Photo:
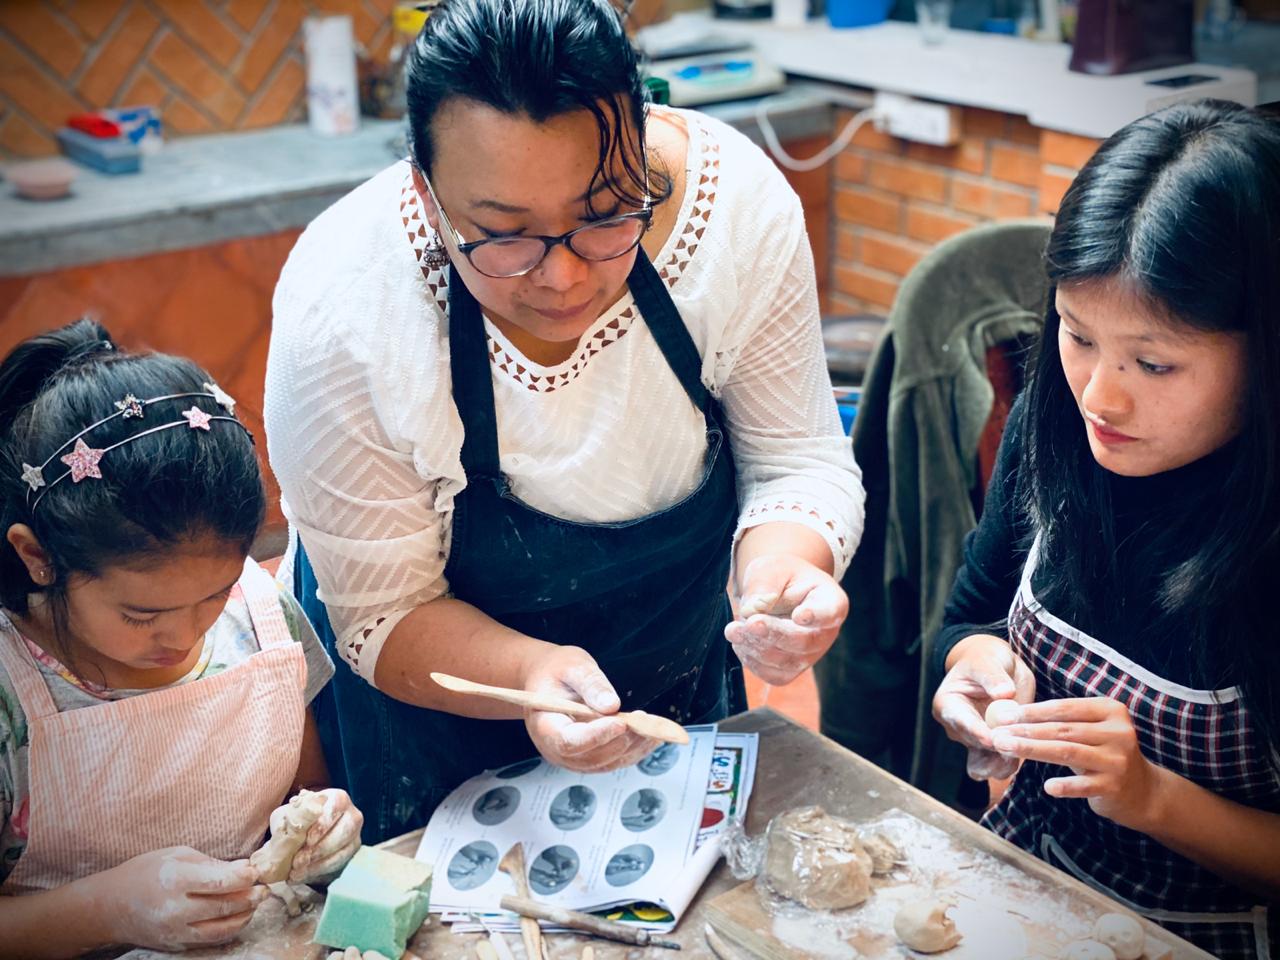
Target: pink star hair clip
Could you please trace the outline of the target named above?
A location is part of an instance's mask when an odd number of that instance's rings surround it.
[[[229,421],[249,433],[248,429],[234,415],[235,400],[215,383],[204,382],[205,392],[187,392],[165,395],[141,400],[131,393],[114,403],[115,412],[93,423],[64,442],[40,465],[22,464],[21,480],[28,486],[27,496],[33,513],[47,492],[69,476],[75,485],[86,479],[103,479],[100,463],[107,453],[144,436],[179,427],[209,432],[214,421]],[[214,414],[202,409],[196,404],[181,412],[181,418],[147,428],[102,448],[91,447],[84,438],[87,434],[113,420],[143,419],[148,408],[159,402],[188,398],[202,398],[210,400],[227,412]],[[68,469],[51,480],[46,480],[44,472],[57,458]],[[59,456],[68,446],[72,446],[72,452]]]

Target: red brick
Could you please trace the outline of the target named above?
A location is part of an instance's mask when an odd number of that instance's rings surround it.
[[[64,78],[70,76],[80,64],[85,51],[85,44],[42,4],[27,0],[0,2],[0,31],[6,32]]]
[[[144,51],[161,23],[144,6],[134,6],[99,51],[93,63],[82,77],[78,86],[79,91],[94,107],[111,106],[122,83],[142,58]]]
[[[193,47],[171,32],[166,32],[152,50],[151,65],[191,99],[198,103],[224,126],[232,125],[244,105],[244,97],[231,86],[218,72],[213,69]]]
[[[869,191],[855,188],[836,188],[835,205],[838,219],[867,225],[891,232],[899,232],[902,218],[903,201],[895,197],[885,197]]]
[[[300,114],[305,84],[305,71],[297,61],[291,59],[283,62],[264,90],[260,92],[240,124],[244,128],[271,126],[293,119],[295,114]]]
[[[857,131],[850,142],[855,146],[886,153],[897,154],[901,152],[901,144],[897,139],[877,129],[872,121],[866,121]],[[837,130],[841,129],[842,125]]]
[[[964,109],[963,120],[963,132],[965,136],[989,139],[1006,139],[1009,122],[1009,115],[991,110],[970,107]]]
[[[970,137],[953,146],[943,147],[929,144],[911,143],[906,150],[908,158],[925,163],[937,165],[973,174],[984,174],[986,169],[987,150],[985,141],[977,138]]]
[[[209,9],[204,0],[151,0],[166,16],[169,23],[192,44],[206,53],[215,63],[224,68],[228,67],[241,50],[240,40],[228,27],[222,18]]]
[[[1100,140],[1048,130],[1044,130],[1041,135],[1040,152],[1042,162],[1077,169],[1083,167],[1100,145]]]
[[[1033,125],[1025,116],[1011,116],[1009,124],[1008,137],[1014,143],[1038,148],[1040,144],[1041,129]]]
[[[169,92],[156,76],[144,66],[134,76],[120,95],[118,101],[120,106],[131,106],[142,105],[161,106],[169,96]]]
[[[909,237],[927,243],[937,243],[974,226],[977,221],[948,214],[932,211],[913,205],[907,209],[906,220],[906,233]]]
[[[296,45],[300,50],[301,42],[299,33],[304,11],[299,0],[283,0],[261,30],[236,72],[236,78],[241,90],[255,92],[289,47]]]
[[[58,152],[57,143],[47,131],[33,125],[14,111],[9,111],[7,117],[0,126],[0,151],[9,156],[26,158],[52,155]]]
[[[863,300],[886,307],[891,307],[897,292],[898,283],[891,279],[875,275],[855,267],[838,266],[835,270],[835,286],[838,291]]]
[[[971,180],[957,178],[952,185],[951,203],[958,210],[984,217],[999,219],[1030,216],[1035,208],[1031,194]]]
[[[176,96],[163,108],[162,119],[167,133],[179,135],[188,135],[212,132],[217,129],[215,125],[210,119],[180,96]]]
[[[117,15],[124,4],[124,0],[80,0],[82,1],[68,4],[64,8],[64,12],[91,40],[100,37]]]
[[[49,82],[48,77],[25,52],[19,49],[0,34],[0,94],[19,106],[30,118],[51,131],[64,125],[68,117],[84,110],[86,105],[71,96],[60,86]]]
[[[1057,212],[1063,196],[1072,183],[1072,178],[1045,170],[1041,174],[1039,184],[1039,204],[1041,212],[1052,213]]]
[[[257,24],[266,9],[266,5],[260,0],[229,0],[226,7],[226,11],[233,21],[245,31],[252,31]]]
[[[926,249],[910,241],[874,236],[865,233],[861,239],[861,262],[866,265],[901,277],[906,276],[925,254]]]
[[[1037,186],[1040,174],[1040,159],[1038,151],[1001,144],[991,144],[991,174],[994,179],[1029,187]]]
[[[845,151],[836,157],[835,175],[837,180],[858,183],[866,183],[868,162],[866,156],[849,151]]]
[[[850,230],[837,228],[836,235],[836,256],[839,261],[852,262],[858,259],[859,236]]]
[[[947,196],[949,175],[927,167],[890,159],[873,159],[870,166],[869,183],[883,190],[907,196],[939,203],[944,202]]]

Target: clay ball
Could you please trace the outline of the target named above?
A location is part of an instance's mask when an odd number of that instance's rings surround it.
[[[1132,917],[1115,913],[1109,913],[1101,916],[1094,925],[1093,939],[1111,948],[1118,960],[1140,960],[1145,949],[1145,934],[1141,925]]]
[[[945,913],[952,905],[936,899],[925,899],[907,903],[899,910],[894,919],[894,930],[900,941],[914,951],[931,954],[949,950],[960,942],[961,936]]]
[[[987,726],[993,729],[1019,722],[1022,706],[1014,700],[1003,699],[993,701],[986,710],[985,719]]]

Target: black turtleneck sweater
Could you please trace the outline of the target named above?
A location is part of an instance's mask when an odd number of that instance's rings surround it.
[[[1115,577],[1109,577],[1109,590],[1076,585],[1053,596],[1047,592],[1052,573],[1040,562],[1032,578],[1033,593],[1053,614],[1166,679],[1192,688],[1209,689],[1232,685],[1223,661],[1211,647],[1202,658],[1193,650],[1188,632],[1163,618],[1157,597],[1162,574],[1173,564],[1192,555],[1197,547],[1194,533],[1152,549],[1152,530],[1176,529],[1208,490],[1216,489],[1233,453],[1230,445],[1185,467],[1150,477],[1131,478],[1103,472],[1112,500],[1116,547]],[[1004,620],[1017,590],[1034,531],[1021,501],[1025,483],[1019,427],[1023,404],[1021,398],[1011,412],[991,480],[979,526],[965,538],[963,563],[950,594],[935,651],[939,668],[957,641],[976,633],[1005,634]],[[1082,536],[1078,542],[1082,549],[1091,538]],[[1110,602],[1098,602],[1109,591]]]

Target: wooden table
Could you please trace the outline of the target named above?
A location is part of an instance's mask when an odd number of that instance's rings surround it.
[[[1113,902],[1079,882],[999,838],[972,821],[829,740],[806,729],[765,707],[728,719],[720,725],[726,731],[759,732],[760,740],[756,778],[747,818],[748,834],[760,834],[773,816],[794,806],[819,804],[831,812],[858,821],[871,820],[896,808],[928,823],[1052,886],[1089,916],[1120,909]],[[594,941],[596,956],[602,960],[638,960],[642,957],[695,960],[715,960],[704,938],[706,903],[738,885],[721,861],[673,934],[667,935],[684,946],[681,953]],[[316,913],[295,920],[287,933],[261,930],[249,942],[182,954],[183,960],[316,960],[328,955],[324,949],[308,944]],[[416,936],[410,948],[424,959],[473,957],[478,935],[455,935],[434,920]],[[585,941],[572,935],[547,935],[551,960],[578,960]],[[412,857],[422,834],[421,829],[384,843],[387,848]],[[1188,943],[1175,953],[1176,960],[1214,960]],[[173,955],[137,950],[126,954],[127,960],[167,960]],[[518,959],[524,957],[518,935],[506,937]],[[1169,943],[1175,938],[1148,922],[1147,927]]]

